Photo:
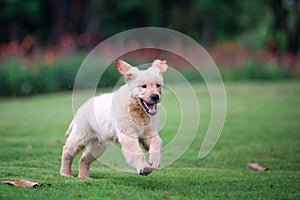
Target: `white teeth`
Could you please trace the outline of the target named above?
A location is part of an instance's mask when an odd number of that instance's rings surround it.
[[[144,101],[143,102],[144,106],[149,109],[149,108],[148,104]]]
[[[142,104],[148,114],[152,115],[156,114],[157,110],[156,108],[156,104],[149,104],[145,101],[141,99]]]

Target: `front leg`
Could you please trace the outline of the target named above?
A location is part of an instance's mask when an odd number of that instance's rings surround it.
[[[137,172],[141,175],[145,175],[145,176],[149,174],[153,171],[152,167],[149,165],[144,154],[139,145],[139,143],[138,138],[135,138],[131,136],[129,136],[123,133],[121,133],[118,138],[121,145],[123,154],[128,164],[137,170]]]
[[[149,138],[145,138],[141,139],[141,141],[143,144],[146,150],[149,150],[149,160],[148,162],[154,170],[157,170],[159,168],[161,159],[162,139],[157,135]]]

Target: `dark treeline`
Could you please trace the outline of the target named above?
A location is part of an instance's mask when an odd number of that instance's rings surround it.
[[[267,35],[258,41],[263,48],[268,48],[278,53],[285,52],[290,52],[297,55],[299,48],[300,17],[299,6],[299,0],[252,0],[254,1],[243,0],[239,1],[229,0],[222,1],[218,0],[187,0],[183,1],[163,0],[140,1],[134,0],[116,0],[112,1],[104,0],[91,0],[87,1],[79,0],[2,0],[0,3],[0,25],[1,23],[0,41],[6,43],[14,40],[19,41],[23,40],[27,35],[31,35],[36,38],[41,46],[48,46],[57,43],[63,36],[68,35],[76,36],[81,41],[80,45],[84,48],[89,48],[100,41],[114,34],[133,28],[148,26],[153,26],[170,28],[181,32],[187,34],[195,39],[205,45],[210,45],[216,42],[235,39],[235,37],[248,32],[265,31]]]

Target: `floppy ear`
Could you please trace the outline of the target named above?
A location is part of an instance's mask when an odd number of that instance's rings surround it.
[[[122,60],[116,60],[116,67],[120,73],[120,74],[125,75],[131,68],[132,70],[132,66],[124,61]]]
[[[153,61],[152,66],[153,67],[155,67],[159,69],[160,73],[160,75],[161,75],[166,72],[167,68],[168,68],[167,61],[165,60],[162,61],[158,59],[158,60]]]
[[[122,60],[116,60],[116,67],[118,70],[120,74],[124,75],[125,81],[126,82],[127,82],[134,79],[136,74],[136,71],[139,70],[135,67],[133,67],[129,64]]]

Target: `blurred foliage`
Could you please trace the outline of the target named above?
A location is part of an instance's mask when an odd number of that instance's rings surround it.
[[[128,0],[127,1],[119,0],[110,1],[106,0],[90,0],[86,1],[78,0],[25,0],[2,0],[0,3],[0,22],[1,30],[7,30],[0,32],[0,40],[4,42],[9,42],[14,40],[21,41],[28,35],[32,35],[38,39],[39,44],[46,45],[52,45],[59,41],[61,37],[68,34],[80,37],[91,45],[86,44],[80,47],[90,48],[101,40],[120,32],[133,28],[149,26],[165,27],[173,29],[189,35],[202,44],[208,46],[217,42],[235,39],[238,36],[248,34],[259,36],[258,38],[248,37],[252,40],[247,45],[258,42],[268,48],[277,52],[290,51],[294,54],[297,54],[300,44],[300,9],[299,0],[255,0],[251,1],[243,0],[240,1],[228,0],[221,1],[217,0],[187,0],[183,1],[161,0],[144,1]]]
[[[76,56],[59,58],[51,64],[47,64],[41,61],[36,61],[34,66],[28,66],[18,57],[9,57],[2,61],[0,69],[0,96],[24,96],[41,93],[63,91],[68,90],[72,91],[77,72],[84,58],[83,54],[77,54]],[[241,65],[228,68],[222,68],[220,69],[222,76],[225,81],[244,80],[269,80],[291,78],[295,76],[290,71],[281,67],[276,63],[271,63],[263,65],[260,63],[248,61]],[[98,87],[115,87],[121,76],[117,71],[113,65],[107,67],[99,81]],[[196,82],[203,81],[202,77],[197,71],[188,69],[183,67],[177,69],[181,75],[182,75],[190,82]],[[165,81],[169,82],[174,80],[170,79]]]
[[[190,36],[206,48],[218,66],[225,80],[258,79],[271,79],[295,77],[299,77],[300,71],[300,7],[299,0],[255,0],[251,1],[243,0],[238,1],[230,0],[187,0],[183,1],[163,0],[142,1],[132,0],[116,0],[112,1],[104,0],[42,0],[1,0],[0,5],[0,62],[0,96],[13,95],[28,95],[38,93],[71,89],[75,79],[76,73],[83,59],[83,54],[77,52],[85,52],[92,49],[103,40],[122,31],[134,28],[151,26],[168,28],[179,31]],[[98,86],[112,86],[119,80],[120,76],[113,68],[108,67]],[[198,81],[202,78],[183,65],[181,72],[189,81]],[[181,63],[174,59],[173,63]],[[133,62],[139,62],[138,58]]]
[[[262,65],[257,63],[249,62],[248,62],[243,65],[238,67],[236,66],[232,68],[226,69],[221,69],[221,73],[223,78],[223,80],[227,81],[242,80],[268,80],[285,79],[294,77],[294,76],[288,69],[280,67],[277,63],[271,63],[267,65]]]
[[[38,36],[41,40],[41,41],[46,39],[49,32],[49,24],[50,20],[49,18],[50,14],[48,9],[47,11],[47,5],[48,5],[47,1],[31,0],[21,1],[23,0],[2,0],[0,3],[0,14],[1,30],[7,30],[5,31],[1,31],[0,34],[1,41],[5,41],[8,42],[12,40],[21,40],[27,35],[33,34]]]
[[[192,37],[203,45],[209,46],[217,42],[222,42],[228,40],[232,40],[241,35],[249,35],[245,38],[252,41],[246,43],[251,46],[263,46],[279,53],[287,51],[297,55],[300,45],[300,9],[299,0],[255,0],[251,1],[243,0],[240,1],[228,0],[221,1],[217,0],[187,0],[183,1],[161,0],[144,1],[128,0],[127,1],[119,0],[110,1],[106,0],[90,0],[86,1],[78,0],[25,0],[2,0],[0,3],[0,22],[1,30],[7,30],[0,32],[0,40],[4,42],[9,42],[14,40],[21,41],[28,35],[32,35],[38,40],[38,44],[44,45],[52,45],[57,43],[65,35],[70,35],[78,37],[79,48],[86,48],[90,49],[104,39],[122,31],[138,27],[153,26],[170,28],[179,31]]]
[[[300,0],[277,0],[279,1],[272,0],[268,0],[268,4],[269,4],[272,10],[273,17],[272,30],[272,39],[274,40],[272,48],[279,54],[281,54],[284,52],[288,52],[296,56],[299,51],[300,41]]]
[[[267,6],[263,0],[248,1],[244,0],[240,1],[194,0],[177,1],[165,0],[140,1],[132,0],[125,1],[121,0],[107,1],[89,0],[91,1],[72,0],[46,0],[42,1],[36,0],[4,0],[0,2],[0,23],[3,31],[0,34],[1,41],[21,40],[27,35],[32,34],[37,36],[42,43],[53,42],[57,41],[59,36],[63,34],[70,33],[78,35],[88,33],[98,38],[106,38],[119,32],[138,27],[151,26],[167,27],[188,34],[202,43],[209,44],[218,40],[226,40],[231,39],[242,32],[256,28],[258,22],[265,17]]]
[[[66,90],[70,90],[72,89],[77,71],[83,59],[83,56],[78,55],[70,59],[66,58],[60,59],[56,62],[50,65],[48,65],[42,62],[36,61],[35,66],[26,66],[23,60],[18,57],[10,57],[3,60],[0,69],[0,96],[11,96],[9,95],[18,96],[29,95],[33,94]]]

